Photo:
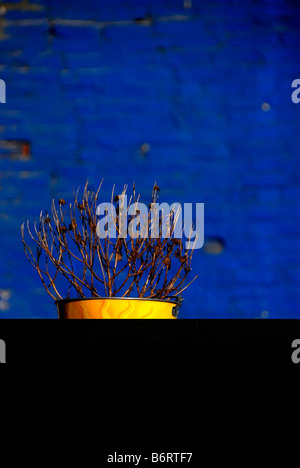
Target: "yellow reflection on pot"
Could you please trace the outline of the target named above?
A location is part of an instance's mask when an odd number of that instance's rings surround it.
[[[172,315],[173,308],[177,305],[174,301],[160,300],[119,299],[114,299],[109,298],[105,299],[90,299],[57,301],[59,318],[66,319],[175,319],[176,317]]]

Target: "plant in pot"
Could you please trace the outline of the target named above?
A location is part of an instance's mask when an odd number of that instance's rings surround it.
[[[182,240],[182,222],[180,206],[171,210],[166,215],[163,210],[159,210],[157,202],[159,187],[155,184],[152,191],[151,202],[148,206],[141,203],[133,185],[132,193],[127,203],[127,185],[123,190],[121,195],[115,195],[113,187],[109,203],[98,202],[102,181],[97,192],[88,191],[88,183],[84,186],[83,194],[79,198],[79,189],[73,193],[73,201],[67,206],[65,200],[52,201],[51,212],[41,213],[39,219],[31,230],[28,220],[26,224],[26,234],[30,243],[25,238],[25,222],[21,227],[22,241],[27,258],[36,270],[48,294],[53,298],[58,309],[58,318],[177,318],[182,298],[181,294],[196,277],[187,284],[185,282],[191,270],[191,262],[194,248],[186,249]]]

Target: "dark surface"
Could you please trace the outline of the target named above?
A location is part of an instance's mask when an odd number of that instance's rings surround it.
[[[255,423],[255,437],[264,437],[265,412],[273,397],[278,400],[273,410],[276,418],[282,404],[286,404],[282,391],[289,390],[298,385],[300,364],[293,364],[291,359],[293,339],[300,338],[300,321],[227,320],[151,321],[89,321],[14,320],[0,322],[0,337],[7,342],[7,363],[0,366],[3,402],[15,431],[22,429],[22,437],[30,433],[32,420],[40,438],[66,447],[68,437],[72,440],[72,454],[84,457],[95,452],[104,464],[106,455],[116,450],[125,453],[137,453],[143,449],[146,455],[150,450],[194,452],[194,462],[199,462],[201,453],[207,449],[207,443],[217,440],[220,445],[229,434],[236,440],[243,437],[243,427]],[[258,415],[252,411],[254,403],[263,402],[264,408]],[[45,428],[53,435],[46,435]]]
[[[49,320],[0,320],[0,338],[5,340],[7,347],[7,366],[11,368],[15,366],[43,371],[67,368],[70,373],[78,374],[84,372],[92,376],[95,372],[108,365],[119,366],[122,372],[137,372],[141,378],[157,365],[159,373],[167,372],[169,377],[180,378],[181,374],[199,377],[210,369],[211,383],[218,380],[217,375],[219,370],[230,379],[237,371],[252,372],[256,369],[267,371],[288,372],[295,367],[290,360],[292,339],[300,338],[300,321],[296,320],[186,320],[176,321],[154,320],[143,321],[135,320],[116,321],[104,320],[73,320],[69,321]]]

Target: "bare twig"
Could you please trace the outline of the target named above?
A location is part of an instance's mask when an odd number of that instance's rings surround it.
[[[121,213],[120,196],[115,196],[115,186],[111,194],[111,206],[115,206],[116,217],[112,211],[111,216],[116,233],[116,238],[111,238],[109,229],[105,238],[101,238],[97,233],[97,225],[99,218],[97,211],[99,193],[102,185],[102,180],[95,194],[88,191],[88,183],[84,185],[82,200],[79,196],[80,188],[73,192],[73,202],[68,205],[70,209],[64,210],[65,200],[60,199],[57,206],[53,199],[50,216],[41,212],[38,223],[34,223],[34,232],[31,231],[27,221],[27,230],[32,247],[28,245],[25,239],[24,222],[21,227],[22,242],[27,258],[36,270],[48,294],[55,299],[62,298],[63,294],[59,292],[57,283],[58,277],[64,278],[69,286],[68,292],[73,289],[79,297],[85,297],[85,291],[89,291],[92,297],[106,296],[111,297],[118,295],[128,297],[134,290],[139,297],[165,298],[171,294],[178,295],[188,287],[196,277],[184,287],[185,281],[191,270],[192,250],[184,251],[181,239],[175,238],[175,231],[179,218],[179,212],[174,212],[170,219],[161,213],[158,219],[158,238],[150,235],[154,229],[152,206],[157,201],[159,189],[155,182],[147,216],[142,218],[147,236],[141,236],[141,226],[136,226],[140,234],[128,240],[124,238],[120,219],[128,216],[128,209],[131,202],[139,203],[140,197],[136,192],[135,185],[133,185],[133,193],[130,197],[126,212]],[[128,192],[125,184],[122,195]],[[162,237],[165,229],[169,235]],[[36,255],[32,252],[36,249]]]

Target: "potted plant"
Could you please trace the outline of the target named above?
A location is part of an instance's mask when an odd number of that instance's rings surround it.
[[[67,206],[65,199],[59,199],[57,204],[53,199],[50,214],[41,212],[39,220],[32,231],[27,220],[26,229],[31,245],[25,239],[25,222],[21,227],[22,241],[27,258],[36,270],[47,292],[56,302],[59,318],[177,318],[181,299],[181,294],[196,277],[185,286],[185,281],[190,272],[193,249],[186,250],[180,237],[182,232],[179,210],[172,210],[167,216],[157,210],[157,202],[159,187],[155,184],[152,191],[151,202],[147,207],[141,203],[134,186],[128,204],[127,199],[127,185],[123,190],[121,195],[115,195],[113,188],[109,203],[99,203],[98,199],[102,183],[95,193],[89,191],[87,182],[79,199],[79,189],[73,193],[73,201]]]

